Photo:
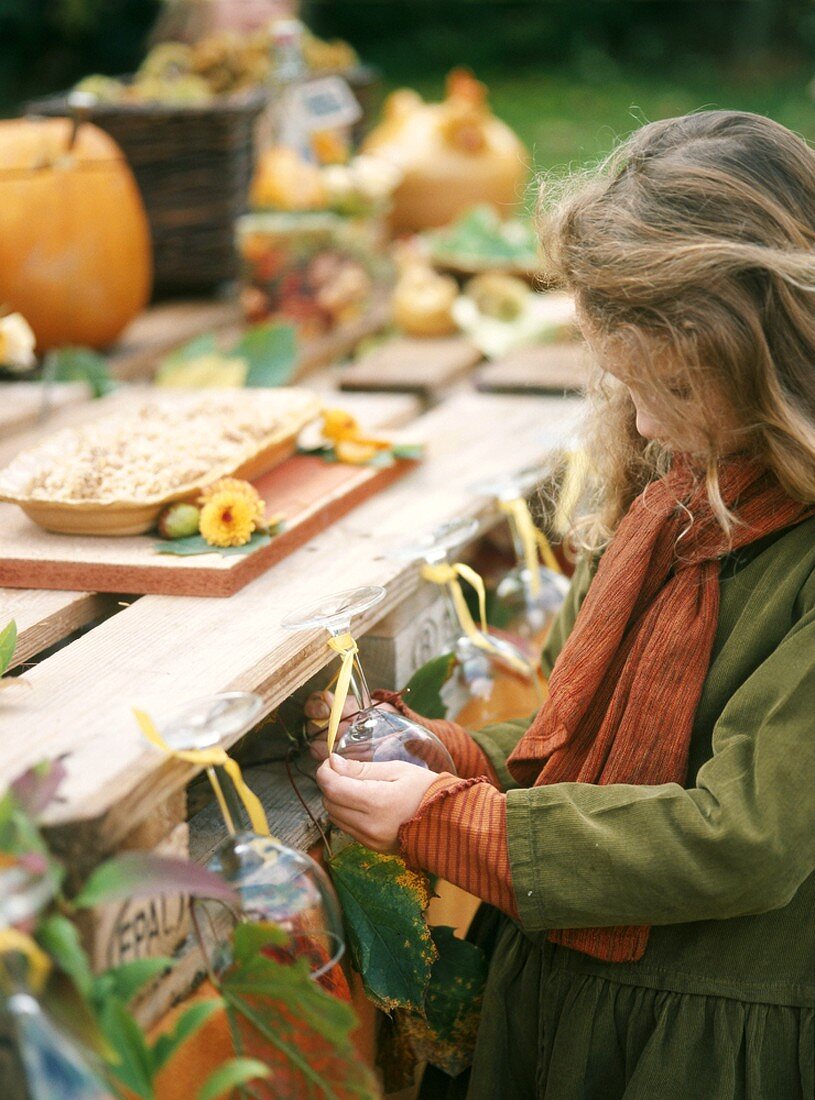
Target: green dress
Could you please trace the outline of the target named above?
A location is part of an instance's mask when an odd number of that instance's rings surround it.
[[[694,723],[687,790],[674,783],[657,786],[562,784],[520,790],[506,769],[506,759],[529,722],[496,724],[474,734],[506,785],[509,853],[520,921],[483,906],[470,934],[489,951],[491,963],[472,1071],[443,1089],[445,1093],[480,1100],[736,1100],[811,1100],[815,1095],[815,520],[811,519],[722,561],[720,614],[713,656]],[[636,963],[607,963],[546,941],[548,928],[652,924],[646,954]],[[592,578],[586,565],[579,572],[543,655],[544,671],[550,672]],[[438,1075],[430,1074],[422,1095],[439,1095]]]

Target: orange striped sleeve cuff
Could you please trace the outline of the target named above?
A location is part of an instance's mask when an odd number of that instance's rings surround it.
[[[484,777],[459,778],[442,774],[429,788],[416,814],[400,827],[399,838],[403,857],[411,866],[420,867],[449,881],[517,919],[518,913],[512,883],[507,841],[506,798]]]

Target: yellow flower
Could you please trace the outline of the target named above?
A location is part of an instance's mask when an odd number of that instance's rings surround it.
[[[352,440],[338,441],[335,446],[336,457],[340,462],[355,465],[364,465],[370,462],[379,452],[380,448],[370,443],[358,442]]]
[[[29,324],[20,313],[12,313],[0,319],[0,365],[16,370],[29,368],[35,364],[35,348],[36,338]]]
[[[344,440],[356,440],[361,433],[358,422],[352,415],[339,408],[330,408],[323,411],[322,416],[323,422],[322,429],[324,437],[328,440],[335,443]]]
[[[224,547],[245,545],[250,540],[255,527],[255,510],[253,504],[243,495],[226,489],[214,494],[201,509],[200,532],[206,541],[212,545]]]
[[[254,522],[257,526],[264,522],[265,514],[265,503],[253,485],[249,481],[231,477],[224,477],[203,489],[198,499],[199,506],[203,506],[217,494],[226,491],[242,497],[252,506]]]
[[[350,414],[341,409],[331,408],[323,411],[323,437],[333,445],[337,459],[341,462],[357,465],[363,465],[371,461],[379,452],[390,450],[392,444],[387,440],[364,435],[356,419]]]

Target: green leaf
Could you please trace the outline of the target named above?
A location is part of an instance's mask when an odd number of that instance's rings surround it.
[[[187,860],[157,856],[147,852],[134,851],[121,854],[108,860],[95,869],[74,901],[76,908],[87,908],[110,902],[168,894],[173,895],[181,893],[219,899],[231,904],[238,904],[237,895],[220,876]]]
[[[233,934],[233,956],[236,964],[246,964],[263,952],[263,948],[284,946],[288,940],[288,935],[280,926],[266,921],[242,922],[235,927]]]
[[[11,663],[16,645],[17,637],[17,629],[15,620],[11,620],[0,632],[0,675],[1,677]]]
[[[257,938],[247,934],[248,924],[239,924],[235,929],[235,955],[245,961],[234,963],[221,978],[220,990],[227,1004],[232,1031],[238,1035],[241,1049],[261,1057],[270,1070],[275,1095],[290,1097],[310,1096],[344,1100],[355,1097],[371,1100],[380,1094],[373,1076],[361,1062],[349,1036],[358,1023],[350,1005],[325,991],[318,982],[312,980],[308,963],[302,957],[291,963],[282,963],[262,953],[252,955],[248,945]]]
[[[184,556],[212,553],[217,553],[222,556],[243,555],[248,554],[270,543],[272,536],[263,532],[255,531],[248,543],[238,547],[219,547],[211,545],[201,535],[197,535],[171,540],[161,540],[155,543],[153,548],[155,552],[162,554],[174,554]]]
[[[88,957],[82,946],[77,928],[68,918],[60,914],[55,913],[41,921],[37,927],[36,938],[45,951],[50,955],[60,969],[70,976],[79,991],[85,996],[89,996],[93,986],[93,977]]]
[[[136,959],[105,971],[93,979],[93,996],[100,1001],[107,997],[114,997],[126,1004],[147,984],[171,968],[173,959],[165,956],[157,956],[149,958]]]
[[[153,1069],[154,1073],[159,1072],[179,1046],[195,1034],[215,1012],[223,1008],[224,1002],[218,997],[194,1003],[184,1010],[178,1018],[171,1033],[159,1036],[152,1049]]]
[[[213,333],[206,333],[192,339],[175,349],[164,358],[160,364],[159,371],[177,364],[194,360],[202,356],[218,352],[216,338]]]
[[[123,1084],[143,1100],[154,1100],[152,1055],[143,1032],[134,1018],[119,1000],[110,997],[100,1007],[100,1024],[106,1039],[116,1053],[117,1061],[110,1066],[111,1073]]]
[[[270,322],[250,327],[228,354],[245,359],[249,365],[245,386],[250,387],[272,387],[286,385],[291,379],[297,364],[297,345],[295,328],[287,324]]]
[[[448,710],[441,697],[441,690],[452,676],[456,666],[456,657],[454,653],[448,653],[432,659],[420,667],[411,678],[403,692],[405,700],[411,709],[428,718],[445,718]]]
[[[415,461],[419,460],[423,457],[425,448],[423,444],[417,443],[396,443],[391,449],[393,456],[398,459]]]
[[[256,1059],[242,1057],[233,1059],[224,1063],[210,1075],[197,1094],[197,1100],[217,1100],[230,1094],[232,1090],[251,1081],[268,1078],[271,1072],[268,1066]]]
[[[361,975],[368,997],[379,1007],[388,1012],[399,1007],[421,1010],[433,963],[438,955],[423,913],[429,902],[427,878],[409,870],[400,857],[373,852],[354,842],[330,859],[329,868],[343,908],[352,962]]]
[[[80,381],[89,385],[95,397],[101,397],[116,388],[115,382],[111,379],[105,357],[90,349],[79,347],[64,347],[48,353],[44,375],[54,381]]]

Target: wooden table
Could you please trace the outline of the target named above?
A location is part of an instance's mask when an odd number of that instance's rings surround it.
[[[462,336],[423,339],[399,337],[386,340],[340,372],[338,378],[341,389],[347,391],[402,392],[415,394],[427,405],[437,404],[454,384],[464,379],[483,358],[480,350]]]
[[[476,389],[485,392],[511,394],[559,394],[580,392],[585,388],[590,360],[585,344],[575,341],[540,345],[521,348],[509,353],[503,358],[478,369],[475,375]]]

